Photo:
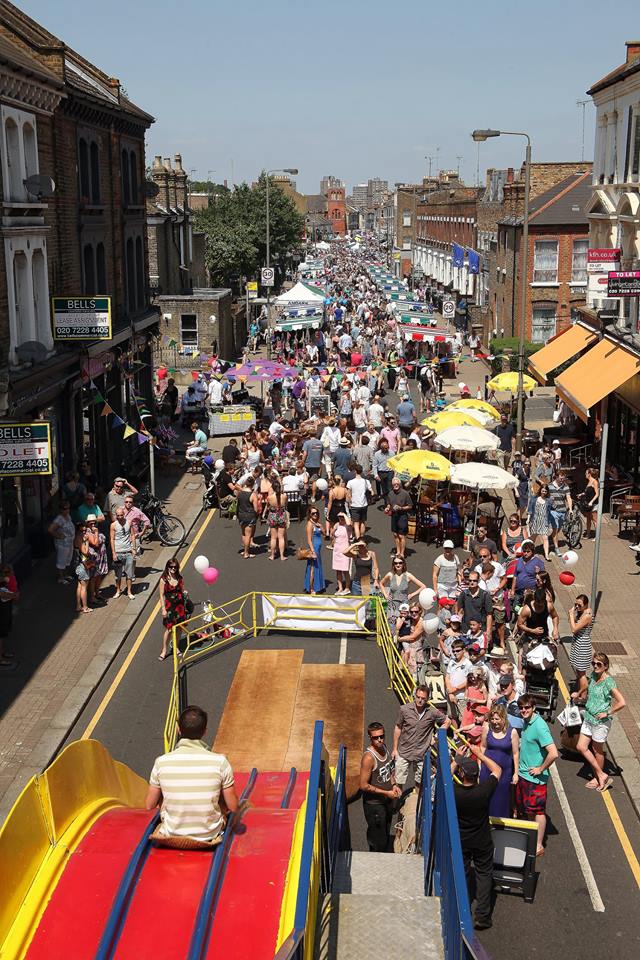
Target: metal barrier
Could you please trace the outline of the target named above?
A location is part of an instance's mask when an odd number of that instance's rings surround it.
[[[440,896],[442,930],[445,960],[489,960],[487,953],[477,939],[474,932],[460,838],[450,764],[449,746],[444,730],[439,730],[438,735],[438,758],[435,781],[435,793],[432,797],[430,764],[425,759],[420,823],[423,855],[425,866],[425,894]]]

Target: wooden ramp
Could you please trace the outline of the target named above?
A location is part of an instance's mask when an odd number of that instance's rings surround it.
[[[324,741],[331,765],[336,762],[340,745],[346,744],[347,750],[349,793],[356,789],[364,734],[364,690],[365,668],[363,664],[348,665],[303,663],[303,650],[244,650],[242,654],[227,699],[213,749],[226,755],[236,770],[249,770],[254,766],[263,771],[284,771],[294,766],[299,770],[309,770],[315,719],[324,720]]]

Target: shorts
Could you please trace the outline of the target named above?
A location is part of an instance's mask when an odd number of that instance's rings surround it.
[[[606,743],[611,728],[612,720],[610,719],[597,723],[593,723],[584,719],[580,730],[580,734],[589,737],[596,743]]]
[[[408,518],[406,513],[396,514],[391,514],[391,529],[392,533],[404,536],[408,533]]]
[[[413,425],[406,425],[399,424],[399,429],[402,437],[408,438],[411,434],[413,430]]]
[[[79,582],[86,582],[90,580],[92,575],[91,571],[82,563],[79,563],[75,569],[75,573]]]
[[[308,474],[310,480],[315,478],[319,476],[321,469],[321,465],[315,466],[313,467],[306,465],[306,470]]]
[[[399,786],[403,787],[408,778],[409,771],[413,768],[414,776],[414,781],[416,785],[420,784],[422,776],[423,759],[417,760],[406,760],[398,754],[395,763],[395,774],[396,782]]]
[[[501,625],[506,623],[506,608],[503,606],[493,606],[493,623],[496,625]]]
[[[350,506],[350,512],[352,521],[359,522],[363,522],[367,520],[368,507],[356,507]]]
[[[116,579],[120,580],[123,574],[128,579],[133,579],[134,575],[134,559],[132,553],[123,553],[114,555],[114,566]]]
[[[520,777],[516,786],[516,805],[520,818],[534,819],[536,815],[542,815],[546,813],[547,790],[547,784],[539,784],[533,783]]]
[[[566,519],[566,511],[558,511],[551,509],[550,512],[550,516],[552,524],[555,530],[561,530],[564,523]]]

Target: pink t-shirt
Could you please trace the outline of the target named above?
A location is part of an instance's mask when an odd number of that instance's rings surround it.
[[[389,452],[394,455],[397,451],[400,438],[399,432],[396,427],[393,430],[388,427],[384,427],[380,432],[381,438],[387,439],[389,446]]]

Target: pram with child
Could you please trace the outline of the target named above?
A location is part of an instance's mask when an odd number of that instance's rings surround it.
[[[526,693],[534,697],[538,713],[547,721],[554,722],[557,704],[559,686],[556,678],[557,664],[557,646],[551,639],[542,639],[541,641],[529,644],[522,656],[522,666]]]

